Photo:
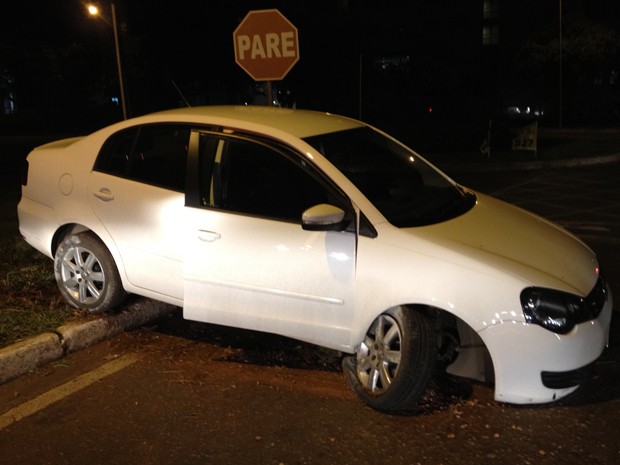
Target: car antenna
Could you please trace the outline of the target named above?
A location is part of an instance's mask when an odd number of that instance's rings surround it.
[[[190,104],[181,91],[177,85],[174,80],[171,80],[172,83],[178,93],[182,99],[185,103],[188,108],[192,108]]]

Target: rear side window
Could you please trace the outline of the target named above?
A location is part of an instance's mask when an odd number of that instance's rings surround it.
[[[187,125],[171,124],[163,124],[133,127],[119,132],[110,137],[103,146],[95,165],[95,170],[109,174],[140,182],[183,192],[185,188],[185,179],[190,129]]]

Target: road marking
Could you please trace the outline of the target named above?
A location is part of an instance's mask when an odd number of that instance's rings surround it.
[[[138,361],[138,357],[134,354],[129,354],[119,358],[104,365],[98,368],[75,378],[68,382],[53,389],[0,415],[0,431],[14,423],[21,420],[46,408],[52,404],[78,391],[87,387],[95,382],[115,373]]]

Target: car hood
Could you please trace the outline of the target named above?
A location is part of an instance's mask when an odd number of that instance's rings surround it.
[[[488,265],[517,277],[530,285],[553,287],[581,295],[587,295],[595,284],[598,274],[598,264],[595,254],[582,242],[563,228],[531,213],[488,196],[477,193],[477,204],[468,212],[458,217],[445,222],[424,227],[405,229],[418,238],[442,247],[470,260]]]

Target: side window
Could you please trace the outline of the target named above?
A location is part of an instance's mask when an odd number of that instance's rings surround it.
[[[139,134],[134,148],[128,176],[131,179],[175,190],[184,191],[190,129],[186,127],[180,127],[176,125],[153,125],[143,127]]]
[[[94,168],[95,170],[122,177],[125,177],[128,168],[134,142],[139,131],[139,127],[134,127],[119,132],[110,137],[105,143],[99,155]]]
[[[303,211],[314,205],[322,203],[330,203],[330,195],[328,189],[311,174],[310,169],[303,159],[290,158],[268,146],[248,140],[232,139],[220,139],[213,163],[208,166],[211,183],[203,182],[201,196],[204,205],[240,213],[272,218],[288,221],[300,222]]]
[[[185,191],[185,179],[190,128],[184,125],[171,124],[148,125],[127,130],[117,133],[108,140],[104,146],[95,166],[96,170],[133,180],[179,191]]]

